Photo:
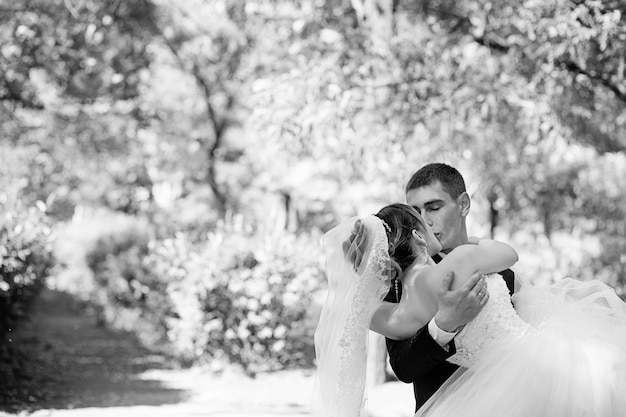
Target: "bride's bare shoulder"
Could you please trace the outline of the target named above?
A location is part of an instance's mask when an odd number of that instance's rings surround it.
[[[403,283],[403,287],[408,287],[419,299],[428,300],[436,296],[440,283],[437,277],[438,275],[436,265],[424,265],[411,270],[410,270],[406,277],[406,281]]]
[[[469,270],[467,272],[464,267],[471,265],[471,258],[476,255],[471,245],[464,245],[458,247],[444,258],[440,263],[430,265],[422,267],[414,279],[417,285],[421,286],[423,291],[428,291],[432,296],[438,293],[441,283],[445,276],[451,272],[455,272],[455,277],[450,288],[455,289],[460,287],[471,274]]]

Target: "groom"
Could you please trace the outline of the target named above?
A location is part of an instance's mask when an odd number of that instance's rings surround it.
[[[416,410],[422,406],[458,367],[445,361],[456,352],[454,339],[460,328],[476,316],[485,304],[486,298],[481,298],[477,294],[484,285],[484,279],[477,273],[467,284],[455,291],[449,289],[454,277],[450,276],[443,281],[439,295],[438,311],[432,320],[410,339],[401,341],[386,339],[387,347],[392,368],[399,379],[407,383],[413,383],[416,402]],[[442,253],[432,258],[438,263],[443,256],[459,245],[470,243],[470,239],[467,234],[466,219],[470,209],[470,198],[466,190],[463,178],[455,168],[441,163],[432,163],[423,167],[413,174],[405,189],[407,203],[417,209],[443,246]],[[512,295],[514,286],[514,273],[508,269],[500,273],[505,280]],[[401,287],[398,279],[398,293],[393,286],[385,301],[397,302],[401,296]]]

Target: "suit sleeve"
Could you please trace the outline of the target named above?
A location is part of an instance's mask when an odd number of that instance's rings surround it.
[[[442,363],[456,352],[453,341],[448,345],[450,348],[448,352],[438,344],[431,336],[427,325],[423,327],[410,339],[399,341],[390,339],[386,339],[387,347],[391,366],[398,379],[406,383],[410,383],[432,371],[436,367]]]
[[[499,273],[503,278],[508,288],[510,295],[513,295],[515,286],[515,276],[514,272],[510,269],[507,269],[500,272]]]

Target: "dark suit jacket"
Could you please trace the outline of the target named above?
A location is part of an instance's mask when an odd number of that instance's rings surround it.
[[[423,326],[411,339],[399,341],[386,338],[386,343],[391,366],[399,380],[408,383],[413,383],[416,406],[415,410],[422,406],[454,372],[459,367],[445,360],[456,353],[454,341],[450,342],[448,351],[441,347],[430,335],[427,326]],[[514,272],[508,269],[499,273],[503,276],[511,295],[514,290]],[[384,301],[397,302],[394,286],[387,295]],[[432,257],[437,263],[442,259],[438,256]],[[399,296],[401,297],[401,284],[398,280]]]

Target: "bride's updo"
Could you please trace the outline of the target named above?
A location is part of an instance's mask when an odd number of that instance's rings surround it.
[[[426,234],[426,227],[421,217],[415,208],[405,204],[396,203],[384,207],[375,215],[383,221],[386,231],[389,244],[389,253],[392,263],[392,279],[398,278],[415,261],[419,254],[415,252],[414,247],[411,243],[412,237],[412,230],[416,230],[421,234]]]

